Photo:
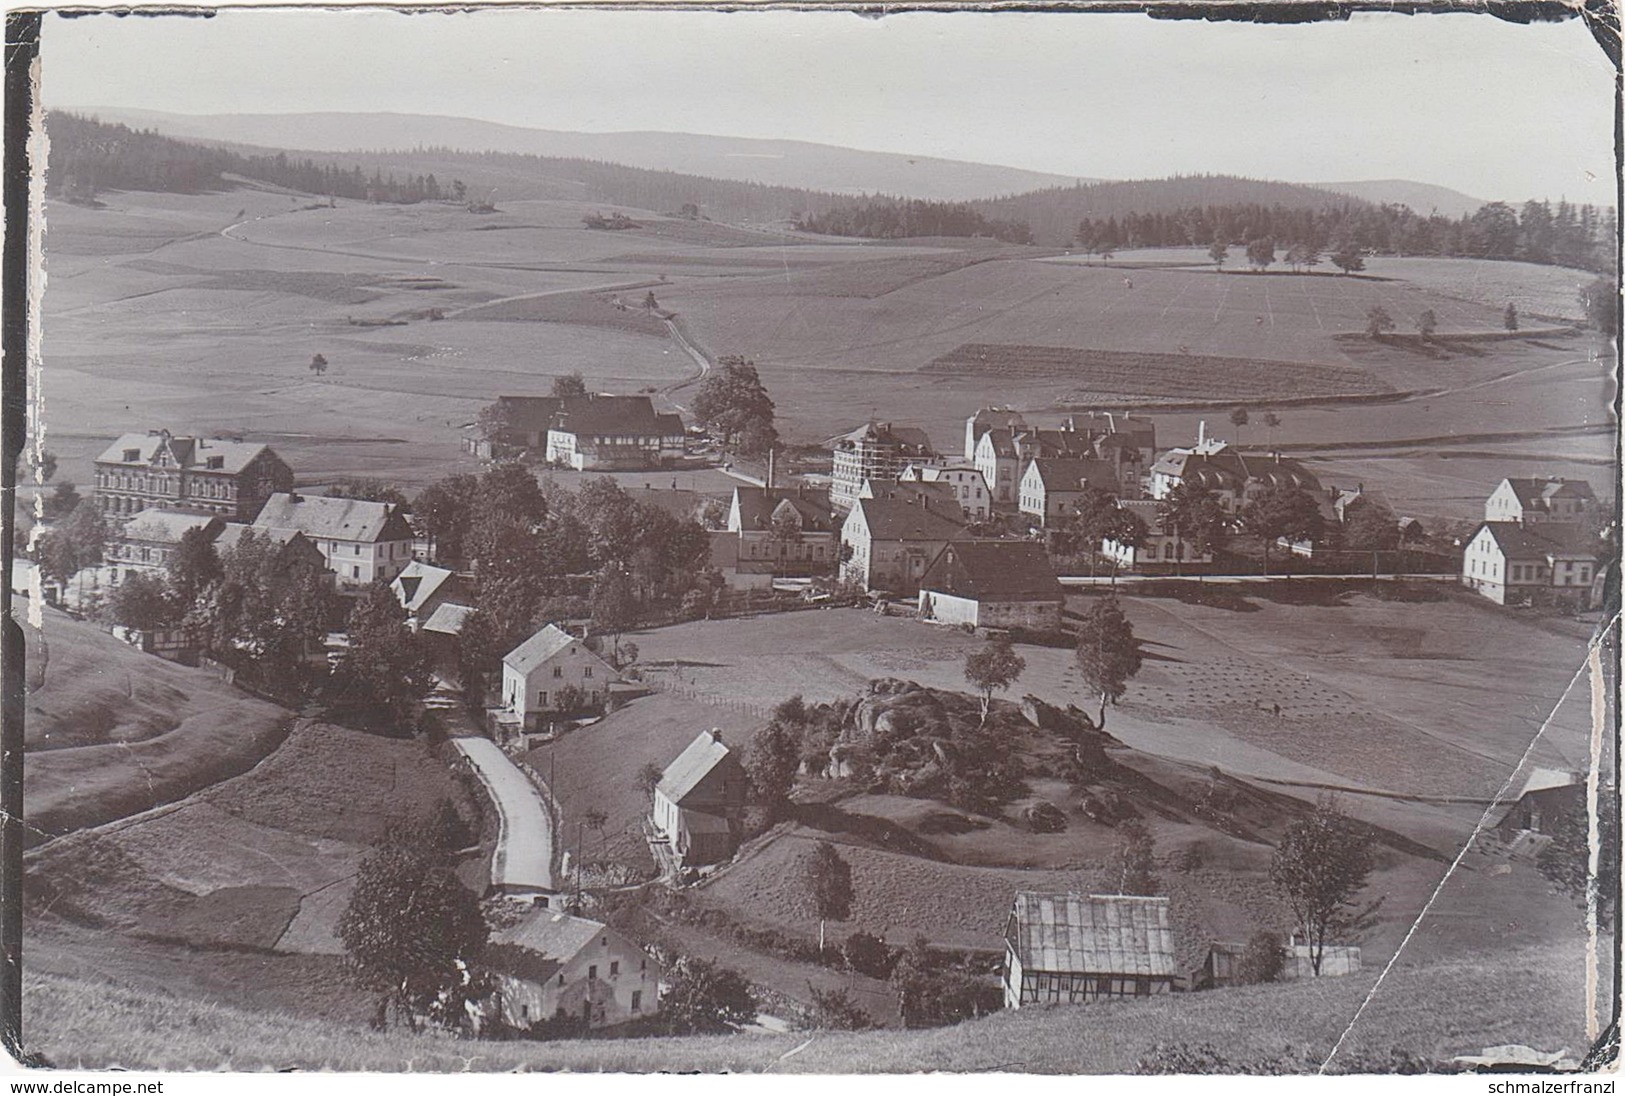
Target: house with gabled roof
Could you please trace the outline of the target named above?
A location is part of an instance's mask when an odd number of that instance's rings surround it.
[[[774,578],[805,577],[833,574],[838,560],[839,538],[828,490],[804,486],[774,487],[742,485],[734,487],[725,532],[712,533],[711,567],[719,571],[730,588],[770,588]]]
[[[1470,538],[1464,550],[1462,580],[1465,586],[1502,605],[1563,605],[1579,608],[1589,608],[1595,601],[1594,585],[1599,573],[1597,554],[1589,535],[1574,522],[1542,522],[1526,526],[1507,521],[1485,522]]]
[[[1048,528],[1075,514],[1086,489],[1090,487],[1115,494],[1119,487],[1116,467],[1105,461],[1072,457],[1040,458],[1028,462],[1019,484],[1018,505],[1020,512],[1036,519],[1040,525]]]
[[[630,938],[600,922],[563,913],[538,902],[525,909],[515,920],[492,929],[484,954],[485,964],[495,977],[495,992],[487,1007],[504,1025],[523,1030],[540,1023],[568,1018],[590,1028],[608,1028],[653,1014],[657,1009],[662,967]]]
[[[923,494],[912,499],[859,498],[842,525],[842,578],[869,591],[881,591],[913,599],[929,564],[949,541],[964,536],[963,514],[956,502],[949,508]]]
[[[548,431],[564,401],[558,396],[499,396],[478,422],[471,424],[463,438],[464,451],[482,460],[503,460],[545,451]]]
[[[1047,551],[1037,542],[1008,540],[961,540],[948,543],[929,566],[921,580],[918,601],[920,619],[947,624],[1000,629],[1015,628],[1038,632],[1058,632],[1061,628],[1065,594],[1053,570]]]
[[[406,611],[409,625],[414,631],[420,630],[440,606],[450,604],[468,607],[472,602],[472,591],[467,580],[457,572],[414,559],[406,565],[389,585]]]
[[[678,863],[687,866],[717,863],[732,856],[741,837],[748,781],[738,754],[726,745],[718,728],[700,733],[664,771],[654,791],[651,818],[654,829]]]
[[[1210,563],[1214,560],[1211,547],[1199,552],[1189,539],[1178,535],[1164,522],[1161,502],[1150,499],[1118,499],[1117,508],[1138,517],[1146,528],[1146,534],[1138,545],[1125,544],[1109,537],[1102,539],[1100,552],[1117,566],[1130,569],[1175,568],[1185,563]]]
[[[986,521],[991,515],[992,499],[980,470],[971,462],[942,466],[909,464],[898,476],[898,483],[939,483],[948,485],[968,520],[975,522]]]
[[[94,461],[93,498],[110,521],[149,509],[184,510],[214,514],[227,521],[252,521],[266,500],[275,492],[292,490],[293,470],[265,444],[221,438],[205,438],[172,434],[166,429],[145,433],[125,433],[108,446]]]
[[[1597,506],[1597,499],[1590,484],[1582,480],[1567,480],[1560,477],[1536,478],[1507,477],[1486,498],[1484,517],[1485,522],[1514,522],[1525,525],[1548,523],[1573,523],[1581,521],[1585,514]]]
[[[1169,898],[1018,891],[1006,922],[1003,982],[1007,1009],[1037,1004],[1081,1004],[1114,997],[1144,997],[1173,991],[1176,979],[1175,946],[1169,922]]]
[[[579,470],[637,470],[664,467],[683,459],[687,450],[687,433],[679,414],[656,412],[649,396],[590,394],[564,398],[546,436],[546,462]]]
[[[139,573],[159,574],[165,571],[183,536],[190,531],[199,530],[213,542],[225,525],[218,515],[150,508],[140,512],[124,523],[121,532],[107,544],[107,561],[112,582],[133,577]]]
[[[609,701],[610,685],[617,679],[617,671],[610,663],[588,647],[584,641],[554,624],[549,623],[503,657],[499,721],[529,731],[550,717],[566,717],[586,711],[601,711]]]
[[[1181,484],[1190,484],[1211,492],[1228,513],[1238,513],[1244,505],[1271,488],[1284,487],[1299,489],[1318,497],[1323,494],[1320,481],[1299,462],[1276,453],[1243,453],[1221,440],[1207,436],[1203,422],[1195,446],[1174,448],[1161,455],[1150,468],[1149,483],[1151,497],[1160,500]]]
[[[1587,788],[1583,774],[1557,769],[1538,767],[1531,769],[1520,788],[1518,795],[1494,827],[1503,839],[1511,841],[1522,832],[1550,835],[1555,834],[1565,822],[1571,819],[1584,820],[1587,816]]]
[[[340,593],[355,593],[374,582],[389,582],[413,560],[414,532],[403,514],[392,504],[368,500],[306,495],[291,492],[272,494],[253,523],[256,530],[282,535],[298,532],[316,546],[336,576]]]

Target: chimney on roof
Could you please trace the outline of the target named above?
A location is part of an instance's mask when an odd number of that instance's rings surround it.
[[[302,496],[296,492],[289,492],[289,500],[294,503],[300,503],[304,500]]]
[[[721,729],[717,727],[712,727],[710,733],[713,742],[722,743],[722,734]]]

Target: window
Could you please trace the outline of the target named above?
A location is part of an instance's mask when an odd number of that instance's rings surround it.
[[[640,971],[646,971],[647,967],[647,958],[640,959]]]
[[[641,991],[633,991],[631,998],[630,1010],[634,1013],[641,1012]]]
[[[358,555],[361,553],[361,548],[359,544],[355,544],[352,546],[353,550],[353,554]]]
[[[613,977],[619,974],[619,961],[612,961],[610,964],[609,975]]]
[[[357,565],[352,567],[352,578],[359,578],[361,573],[361,568]]]
[[[555,679],[563,677],[563,670],[562,666],[558,666],[554,666],[552,675]]]
[[[596,980],[597,978],[598,966],[595,964],[589,966],[588,975],[588,980]]]
[[[558,974],[558,986],[563,987],[565,984],[565,977],[563,973]]]
[[[546,709],[548,702],[548,694],[546,690],[539,692],[538,699],[538,707],[542,709]]]
[[[583,674],[584,678],[589,679],[593,678],[593,668],[589,665],[584,668]]]
[[[521,1004],[521,1018],[527,1022],[530,1020],[530,1012],[528,1004]]]

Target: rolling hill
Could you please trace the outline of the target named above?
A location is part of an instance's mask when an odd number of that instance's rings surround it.
[[[1402,204],[1424,217],[1433,212],[1452,219],[1471,215],[1484,205],[1485,201],[1445,187],[1407,180],[1390,179],[1347,182],[1330,182],[1315,184],[1321,188],[1345,194],[1370,202],[1383,205]]]
[[[604,161],[633,167],[842,194],[884,193],[939,200],[982,198],[1078,181],[1073,178],[1005,166],[839,147],[808,142],[662,132],[581,133],[513,126],[467,118],[389,113],[350,113],[186,115],[118,107],[80,108],[104,120],[158,130],[171,136],[321,152],[439,149]]]

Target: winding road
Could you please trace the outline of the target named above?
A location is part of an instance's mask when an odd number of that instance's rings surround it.
[[[452,739],[454,747],[465,757],[497,807],[500,823],[491,869],[491,888],[500,891],[554,891],[553,860],[553,834],[550,816],[540,792],[498,746],[487,738],[470,736]]]

